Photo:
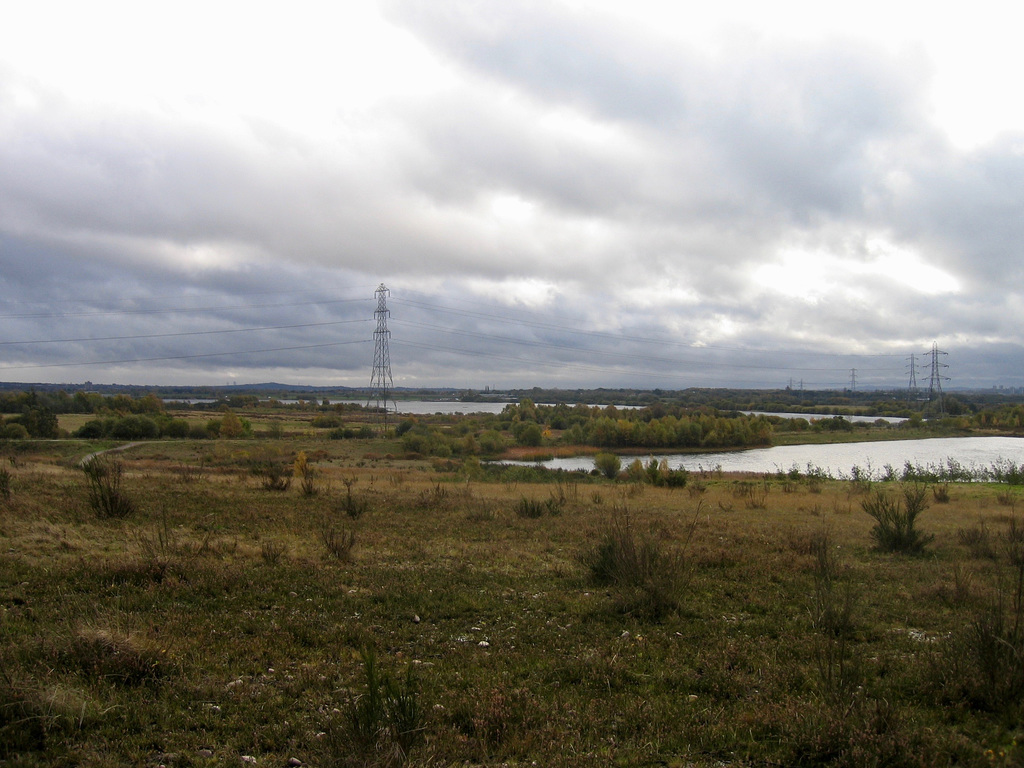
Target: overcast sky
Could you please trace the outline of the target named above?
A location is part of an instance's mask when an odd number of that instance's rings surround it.
[[[932,343],[939,345],[944,387],[1024,386],[1024,190],[1023,9],[985,1],[943,8],[925,2],[759,2],[466,2],[390,0],[374,3],[0,2],[0,381],[157,384],[283,383],[364,386],[371,382],[377,285],[387,285],[392,373],[397,386],[682,388],[692,386],[906,387],[914,354],[919,386],[929,384]]]

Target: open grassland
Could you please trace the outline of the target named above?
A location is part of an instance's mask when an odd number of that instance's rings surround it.
[[[1019,765],[1024,667],[1020,596],[1024,541],[1017,511],[1023,501],[1007,486],[968,484],[930,487],[917,526],[934,537],[917,557],[876,550],[864,505],[883,485],[815,479],[692,476],[684,488],[518,472],[487,480],[481,468],[399,458],[395,443],[381,440],[324,441],[297,437],[284,440],[145,443],[105,458],[104,472],[87,475],[77,463],[108,444],[58,443],[26,445],[4,459],[0,505],[0,764],[15,766],[398,765]],[[124,507],[104,507],[90,491],[90,477],[113,481]]]

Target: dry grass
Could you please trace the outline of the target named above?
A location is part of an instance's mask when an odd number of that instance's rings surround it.
[[[375,651],[381,681],[415,679],[405,690],[417,737],[374,752],[376,764],[679,764],[990,764],[985,749],[1012,751],[1020,705],[979,695],[941,649],[971,640],[957,631],[985,620],[976,607],[995,605],[1012,572],[999,542],[1016,516],[998,500],[996,486],[963,485],[917,521],[934,538],[924,559],[874,551],[871,520],[847,484],[826,480],[784,488],[774,481],[707,476],[698,495],[581,477],[576,483],[482,482],[397,457],[386,443],[300,439],[275,445],[278,461],[316,455],[322,493],[266,492],[247,466],[266,446],[254,441],[146,445],[122,454],[125,488],[139,504],[129,520],[98,520],[88,509],[84,480],[72,454],[24,456],[11,469],[11,496],[0,513],[0,699],[0,760],[26,765],[204,764],[205,759],[236,765],[247,754],[261,765],[284,765],[291,756],[312,764],[361,764],[348,741],[324,737],[375,685],[365,670],[366,648]],[[669,602],[640,611],[634,598],[657,573],[632,585],[596,585],[579,562],[607,539],[610,514],[627,507],[635,550],[640,560],[680,565]],[[558,504],[559,514],[517,515],[523,497]],[[345,485],[368,506],[355,520],[344,512]],[[353,544],[325,558],[325,531]],[[206,471],[185,481],[176,468],[200,460]]]

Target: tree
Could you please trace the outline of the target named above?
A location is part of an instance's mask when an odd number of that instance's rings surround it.
[[[534,447],[541,445],[543,434],[539,425],[535,423],[530,423],[517,433],[517,439],[520,445]]]
[[[220,421],[219,437],[230,439],[241,437],[244,433],[245,429],[241,419],[233,412],[227,409]]]

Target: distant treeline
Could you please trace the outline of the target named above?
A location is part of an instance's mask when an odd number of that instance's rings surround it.
[[[579,403],[605,405],[611,404],[635,406],[675,405],[690,408],[705,406],[721,411],[753,411],[808,414],[911,417],[915,414],[928,415],[940,411],[953,415],[975,412],[984,409],[1024,403],[1024,395],[1006,390],[959,391],[944,396],[941,408],[937,399],[932,401],[911,398],[906,390],[870,391],[805,390],[794,388],[758,390],[722,388],[690,388],[681,390],[583,389],[575,390],[535,388],[509,391],[515,401],[529,399],[536,403]]]
[[[688,406],[660,401],[634,408],[581,404],[538,405],[530,397],[505,406],[499,414],[472,414],[465,416],[405,418],[396,429],[408,452],[435,455],[496,455],[513,446],[579,445],[605,449],[707,449],[751,447],[771,444],[773,434],[811,429],[822,431],[854,429],[849,419],[815,413],[790,418],[742,413],[753,404],[745,401],[742,408],[723,409],[710,405]],[[253,435],[249,422],[230,413],[235,410],[286,408],[314,413],[310,428],[329,430],[329,438],[368,438],[372,433],[366,423],[366,410],[361,404],[303,401],[290,405],[243,393],[199,404],[166,402],[151,392],[135,397],[126,394],[108,395],[88,391],[62,392],[0,392],[0,439],[63,437],[56,416],[68,413],[95,414],[74,436],[89,438],[142,439],[160,437],[237,437]],[[1024,403],[977,405],[947,395],[940,409],[937,402],[929,403],[924,411],[911,411],[901,428],[1024,433]],[[211,417],[202,427],[175,417],[177,408],[211,411]],[[840,405],[833,407],[848,415],[865,415]],[[784,412],[799,413],[794,405],[785,404]]]
[[[698,447],[715,448],[766,445],[771,443],[772,425],[766,418],[738,413],[721,414],[710,408],[686,409],[680,406],[659,404],[639,409],[577,405],[536,405],[529,399],[506,406],[501,415],[502,421],[509,421],[511,432],[520,439],[530,424],[541,424],[552,430],[561,430],[560,441],[568,444],[612,448],[689,448]]]

